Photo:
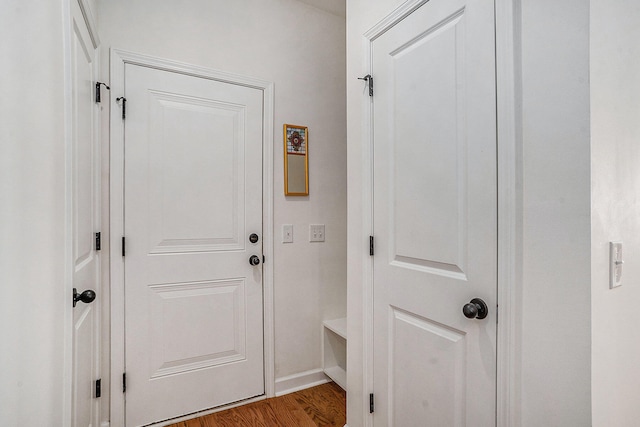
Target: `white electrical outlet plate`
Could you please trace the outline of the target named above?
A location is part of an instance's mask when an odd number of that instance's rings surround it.
[[[309,241],[312,242],[324,242],[325,240],[325,225],[323,224],[310,224],[309,229]]]
[[[622,284],[621,280],[622,278],[622,269],[624,262],[622,258],[622,242],[610,242],[610,289],[621,286]]]
[[[282,243],[293,243],[293,225],[291,224],[283,224],[282,229]]]

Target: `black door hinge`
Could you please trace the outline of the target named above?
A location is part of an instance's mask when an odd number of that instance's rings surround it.
[[[125,97],[118,97],[116,100],[116,102],[118,102],[122,101],[122,107],[121,105],[122,115],[122,119],[124,120],[126,117],[126,103],[127,101]]]
[[[100,251],[101,249],[101,234],[102,233],[99,232],[95,233],[95,249],[96,251]]]
[[[126,381],[126,373],[123,373],[122,378],[122,390],[124,394],[126,391],[127,386]]]
[[[101,379],[97,379],[95,382],[95,398],[100,398],[101,396]]]
[[[369,402],[370,406],[369,411],[370,409],[370,413],[374,413],[374,395],[372,392],[369,397]]]
[[[122,257],[125,257],[125,238],[123,235],[122,240],[121,251]]]
[[[103,86],[108,90],[110,90],[110,87],[104,83],[100,82],[96,82],[95,87],[95,101],[96,103],[100,103],[101,101],[101,85],[105,85]]]
[[[374,254],[374,237],[372,236],[370,236],[369,241],[369,250],[370,256],[373,256]]]
[[[373,78],[369,73],[368,75],[357,79],[363,80],[368,82],[369,94],[370,97],[373,97]]]

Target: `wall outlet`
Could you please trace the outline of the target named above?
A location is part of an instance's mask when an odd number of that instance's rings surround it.
[[[310,224],[309,229],[309,241],[312,242],[324,242],[325,240],[325,225],[323,224]]]
[[[282,243],[293,243],[293,225],[291,224],[283,224],[282,229]]]
[[[621,286],[622,270],[623,264],[624,262],[622,258],[622,242],[610,242],[610,289]]]

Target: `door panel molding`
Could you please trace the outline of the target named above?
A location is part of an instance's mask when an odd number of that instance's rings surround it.
[[[521,296],[521,221],[522,203],[519,191],[521,143],[517,104],[519,93],[516,78],[520,4],[519,0],[495,0],[496,55],[498,202],[498,282],[499,322],[497,326],[497,404],[496,427],[520,427],[520,383],[519,374],[520,344],[520,316],[516,310]],[[363,289],[362,296],[363,311],[362,402],[368,402],[373,388],[373,260],[369,254],[368,239],[362,238]],[[361,233],[363,237],[373,234],[373,117],[372,98],[363,96],[361,106],[364,118],[362,122],[363,148],[361,153],[362,175],[362,197],[363,213]],[[363,34],[363,47],[364,53],[363,74],[369,73],[373,67],[372,42],[430,0],[407,0]],[[361,415],[364,426],[370,426],[374,423],[368,405],[363,405]]]
[[[111,115],[110,120],[110,223],[111,325],[111,423],[117,425],[125,425],[125,415],[124,396],[121,385],[125,362],[124,343],[124,261],[121,251],[121,241],[124,231],[124,122],[119,113],[121,105],[115,100],[124,94],[125,64],[142,66],[258,89],[263,92],[263,122],[262,126],[263,154],[263,184],[262,188],[263,204],[263,246],[266,262],[263,266],[264,352],[265,397],[273,397],[275,393],[275,367],[273,301],[273,198],[273,138],[274,86],[271,82],[184,63],[111,48],[110,57],[111,92],[109,90]]]

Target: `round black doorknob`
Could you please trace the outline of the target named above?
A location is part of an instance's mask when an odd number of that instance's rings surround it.
[[[259,239],[259,237],[256,233],[252,233],[249,237],[249,241],[252,243],[257,243]]]
[[[84,303],[90,303],[94,301],[96,297],[96,293],[92,290],[86,290],[79,294],[78,295],[77,291],[75,287],[73,290],[73,307],[75,307],[77,302],[80,301]]]
[[[260,264],[260,259],[258,256],[254,255],[252,255],[249,260],[250,265],[255,266]]]
[[[474,298],[468,303],[463,306],[463,313],[467,318],[472,319],[483,319],[487,317],[488,313],[488,308],[486,304],[482,299],[478,298]]]

